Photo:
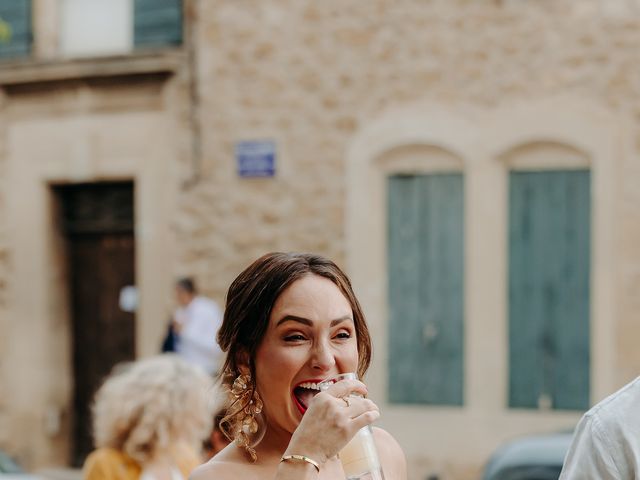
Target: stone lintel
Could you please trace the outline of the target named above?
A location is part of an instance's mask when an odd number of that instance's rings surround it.
[[[4,62],[0,63],[0,86],[15,86],[31,84],[99,78],[165,74],[170,75],[178,71],[186,58],[184,53],[179,50],[163,50],[157,51],[114,56],[51,60],[38,60],[34,59]]]

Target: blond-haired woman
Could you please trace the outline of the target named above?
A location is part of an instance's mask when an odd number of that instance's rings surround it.
[[[163,355],[138,361],[119,369],[110,375],[96,394],[94,409],[94,436],[97,449],[89,455],[84,466],[84,479],[92,480],[182,480],[187,478],[193,468],[202,462],[199,456],[202,441],[211,430],[211,415],[208,399],[210,392],[210,378],[202,371],[174,355]]]

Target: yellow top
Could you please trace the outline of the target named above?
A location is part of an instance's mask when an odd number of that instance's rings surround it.
[[[83,467],[83,480],[138,480],[142,470],[140,465],[134,460],[125,454],[115,449],[106,447],[97,449],[88,456]],[[182,474],[183,478],[187,479],[192,471],[196,467],[202,463],[201,459],[193,452],[187,448],[174,449],[175,455],[173,455],[176,465]]]

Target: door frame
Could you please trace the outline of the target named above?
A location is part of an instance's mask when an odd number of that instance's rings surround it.
[[[123,313],[110,310],[106,312],[97,306],[102,304],[104,280],[108,284],[112,278],[95,277],[96,285],[91,288],[96,297],[91,301],[79,301],[74,287],[78,285],[76,278],[79,273],[92,275],[95,268],[110,269],[109,265],[98,256],[107,253],[104,242],[107,238],[120,240],[124,234],[130,244],[131,264],[119,266],[111,272],[118,278],[132,274],[132,278],[127,278],[126,285],[135,285],[135,189],[135,183],[130,181],[108,182],[68,183],[51,185],[51,197],[54,204],[54,221],[60,234],[64,251],[60,251],[60,260],[66,273],[65,297],[69,303],[70,342],[72,362],[73,388],[71,401],[76,410],[70,415],[71,429],[71,465],[80,468],[93,446],[89,436],[91,429],[90,400],[98,387],[116,363],[135,359],[136,325],[136,312],[122,317]],[[83,218],[77,218],[72,214],[73,222],[69,224],[65,204],[70,200],[70,209],[76,213],[79,205],[75,191],[82,190],[92,196],[90,203],[104,205],[109,199],[109,193],[105,199],[105,191],[126,191],[126,204],[119,200],[113,203],[113,208],[124,208],[130,211],[126,218],[99,218],[101,211],[80,214]],[[106,331],[102,312],[115,319],[117,331],[126,335],[127,352],[124,358],[119,356],[120,347],[115,352],[110,341],[105,343],[100,340],[113,334]],[[88,246],[93,252],[88,262],[77,262],[77,247],[84,251]],[[83,346],[77,334],[88,334],[97,345]],[[96,327],[97,337],[91,334],[91,320],[97,321]],[[78,304],[90,309],[79,317]],[[105,362],[111,364],[108,370],[101,371]],[[81,408],[76,402],[84,397]],[[119,309],[117,299],[112,308]],[[119,292],[111,291],[116,299]],[[96,376],[96,368],[101,372]],[[118,343],[122,347],[122,338]],[[110,360],[105,354],[110,353]],[[85,373],[78,376],[84,369]]]
[[[11,254],[11,279],[7,287],[7,318],[20,320],[7,322],[7,332],[11,339],[11,347],[3,351],[3,362],[12,368],[3,368],[4,386],[9,394],[2,400],[10,416],[6,430],[29,468],[68,464],[71,436],[69,411],[72,397],[71,347],[69,306],[64,296],[66,272],[61,263],[61,241],[54,219],[51,185],[105,181],[133,181],[136,187],[135,212],[136,283],[140,297],[136,318],[136,356],[143,357],[157,353],[166,326],[163,320],[171,304],[172,262],[175,257],[175,234],[169,226],[175,215],[179,185],[172,164],[175,160],[175,127],[165,112],[147,112],[32,119],[7,125],[6,176],[7,247]],[[146,141],[150,137],[157,139],[153,144]]]

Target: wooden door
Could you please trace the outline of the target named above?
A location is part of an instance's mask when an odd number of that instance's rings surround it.
[[[91,423],[91,405],[95,392],[115,364],[135,358],[135,321],[133,313],[122,311],[119,306],[119,294],[123,287],[134,283],[133,183],[99,183],[65,186],[56,189],[60,202],[62,223],[67,242],[67,255],[70,284],[70,302],[72,315],[74,392],[73,464],[79,467],[93,447]]]

